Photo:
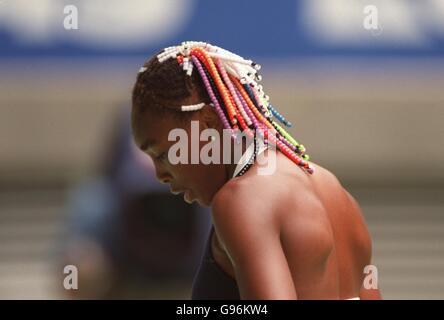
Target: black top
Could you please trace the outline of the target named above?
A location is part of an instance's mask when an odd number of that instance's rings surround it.
[[[192,296],[192,300],[200,300],[204,299],[213,300],[223,299],[230,300],[240,300],[240,295],[236,281],[221,268],[214,259],[212,255],[211,245],[211,241],[214,230],[214,226],[212,226],[206,244],[204,253],[197,273],[193,281]]]

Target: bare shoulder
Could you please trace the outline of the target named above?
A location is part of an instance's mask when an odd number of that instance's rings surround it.
[[[251,178],[235,179],[228,181],[216,194],[213,199],[212,204],[213,217],[215,223],[219,222],[226,224],[241,224],[265,222],[270,223],[273,221],[273,193],[264,186],[264,181],[259,182],[256,178],[252,177]]]
[[[227,222],[233,221],[233,223],[240,222],[244,220],[259,223],[277,223],[279,212],[285,203],[285,199],[292,195],[285,186],[285,182],[275,175],[267,175],[249,174],[237,179],[231,179],[216,193],[211,204],[213,211],[213,217],[217,220],[221,214],[220,218]]]
[[[241,237],[253,239],[258,238],[262,241],[266,239],[279,239],[283,246],[288,245],[294,250],[298,251],[295,246],[299,247],[301,254],[309,253],[311,257],[316,257],[315,251],[321,254],[328,252],[333,244],[333,236],[326,212],[324,207],[313,189],[308,187],[303,179],[282,180],[274,176],[265,176],[251,175],[242,179],[232,179],[214,196],[212,207],[213,211],[213,218],[218,236],[223,239],[232,237],[234,234],[238,234],[237,238]]]

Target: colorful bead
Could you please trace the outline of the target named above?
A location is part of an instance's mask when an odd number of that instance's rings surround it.
[[[282,123],[288,127],[290,127],[293,125],[283,117],[271,104],[268,104],[268,107],[274,116]]]
[[[311,175],[314,171],[313,166],[307,161],[311,158],[305,153],[305,147],[299,143],[276,122],[273,118],[289,128],[293,125],[269,103],[270,97],[264,93],[262,85],[257,83],[263,79],[258,72],[262,66],[224,49],[205,42],[187,41],[180,45],[166,48],[157,57],[160,63],[172,58],[177,59],[178,64],[182,67],[187,76],[191,76],[194,68],[198,72],[218,116],[222,122],[224,128],[231,130],[231,138],[238,142],[236,131],[246,132],[250,136],[254,135],[255,149],[252,157],[247,165],[241,169],[237,176],[243,175],[254,162],[258,151],[256,143],[257,133],[263,140],[265,145],[273,144],[285,155],[297,165],[303,168]],[[200,103],[193,105],[180,106],[182,111],[187,112],[200,110],[206,103]],[[144,66],[139,69],[140,74],[147,70]]]
[[[229,90],[232,98],[234,101],[233,105],[237,106],[237,108],[240,112],[243,118],[245,118],[246,122],[248,126],[251,125],[251,120],[244,110],[242,105],[236,93],[233,85],[226,71],[224,66],[220,60],[217,61],[217,66],[221,74],[223,79]]]

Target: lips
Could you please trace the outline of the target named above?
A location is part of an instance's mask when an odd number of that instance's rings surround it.
[[[191,194],[190,190],[186,190],[184,195],[184,199],[187,203],[191,204],[194,200],[195,199],[191,198]]]
[[[181,193],[184,193],[184,201],[190,204],[194,201],[194,198],[192,198],[191,193],[192,192],[188,189],[180,189],[170,188],[170,192],[175,195],[177,195]]]
[[[170,192],[176,195],[177,195],[186,191],[185,189],[178,189],[170,188]]]

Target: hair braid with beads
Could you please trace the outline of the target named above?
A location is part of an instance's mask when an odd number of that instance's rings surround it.
[[[305,152],[305,147],[297,142],[276,120],[287,127],[291,127],[291,123],[284,118],[269,101],[269,97],[264,93],[262,86],[257,83],[263,78],[258,73],[261,66],[253,62],[222,48],[203,42],[187,41],[178,46],[174,46],[166,48],[146,62],[140,69],[133,90],[132,98],[133,108],[132,116],[134,120],[137,115],[144,112],[147,107],[158,112],[172,112],[181,118],[185,115],[201,109],[205,104],[211,104],[215,109],[225,129],[231,130],[233,139],[237,129],[251,136],[253,129],[263,133],[265,139],[276,145],[278,149],[297,165],[303,167],[308,173],[313,173],[313,166],[308,162],[309,156]],[[189,97],[196,93],[201,102],[194,105],[180,105]]]

